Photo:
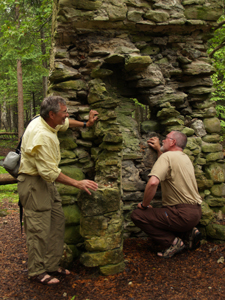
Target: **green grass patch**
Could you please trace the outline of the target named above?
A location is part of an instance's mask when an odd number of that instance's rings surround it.
[[[17,137],[13,137],[15,136],[11,137],[10,139],[0,139],[0,146],[1,148],[10,149],[16,149],[17,145],[18,145],[18,141]]]
[[[1,203],[3,199],[7,199],[10,202],[18,202],[19,198],[17,191],[17,184],[8,184],[6,185],[0,185],[0,203]],[[4,168],[0,166],[0,174],[4,174],[8,172],[4,169]]]

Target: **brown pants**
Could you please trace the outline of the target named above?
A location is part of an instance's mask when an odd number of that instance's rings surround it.
[[[143,210],[138,208],[133,211],[131,215],[131,218],[135,225],[143,230],[147,234],[157,243],[162,245],[166,247],[172,244],[173,240],[178,236],[182,236],[182,233],[186,233],[198,224],[201,218],[201,205],[182,204],[172,206],[167,206],[160,208],[150,208]]]

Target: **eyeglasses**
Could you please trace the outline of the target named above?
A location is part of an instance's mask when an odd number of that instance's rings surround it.
[[[68,109],[67,109],[63,111],[60,110],[56,113],[60,112],[64,114],[67,114],[68,113]]]
[[[170,137],[166,136],[165,140],[166,138],[167,140],[167,138],[172,140],[176,140]]]

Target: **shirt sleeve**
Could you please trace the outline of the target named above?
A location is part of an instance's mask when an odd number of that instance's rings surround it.
[[[154,176],[156,176],[160,181],[160,182],[170,178],[171,176],[171,169],[169,160],[167,156],[163,154],[157,159],[157,160],[154,165],[149,175],[148,175],[149,177]]]
[[[61,172],[61,168],[58,168],[58,163],[55,151],[52,151],[52,147],[50,147],[46,145],[42,145],[38,147],[37,146],[35,153],[35,162],[38,173],[45,181],[50,182],[54,182],[57,178]]]

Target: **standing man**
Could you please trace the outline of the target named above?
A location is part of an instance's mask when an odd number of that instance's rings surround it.
[[[58,130],[65,131],[69,127],[91,127],[97,119],[98,112],[91,110],[89,114],[89,120],[86,122],[80,122],[72,119],[68,119],[68,113],[65,100],[61,97],[57,96],[51,96],[44,99],[41,105],[40,112],[40,116],[30,122],[23,136],[21,148],[21,162],[18,179],[18,191],[21,203],[24,209],[24,223],[27,241],[28,253],[28,275],[30,279],[45,284],[54,284],[59,283],[59,280],[51,275],[70,275],[69,271],[58,266],[63,252],[65,220],[60,197],[55,186],[55,181],[84,190],[89,194],[91,194],[90,190],[96,191],[98,186],[94,181],[88,180],[84,180],[78,181],[69,177],[62,173],[58,166],[61,158],[60,153],[59,141],[57,135]]]
[[[200,246],[201,234],[195,226],[199,223],[201,216],[201,204],[202,200],[198,192],[193,165],[189,158],[183,151],[187,142],[187,138],[185,134],[177,131],[171,131],[163,141],[163,146],[160,148],[159,138],[155,137],[151,138],[147,141],[150,146],[158,152],[158,158],[149,175],[150,178],[146,186],[144,194],[143,202],[138,204],[138,208],[133,211],[131,217],[135,225],[142,229],[146,233],[156,242],[167,248],[166,251],[158,252],[157,255],[165,258],[171,257],[182,250],[185,246],[184,241],[178,236],[188,234],[189,239],[188,243],[189,249],[194,250]],[[153,208],[150,203],[156,192],[159,183],[161,183],[162,195],[162,208]]]

